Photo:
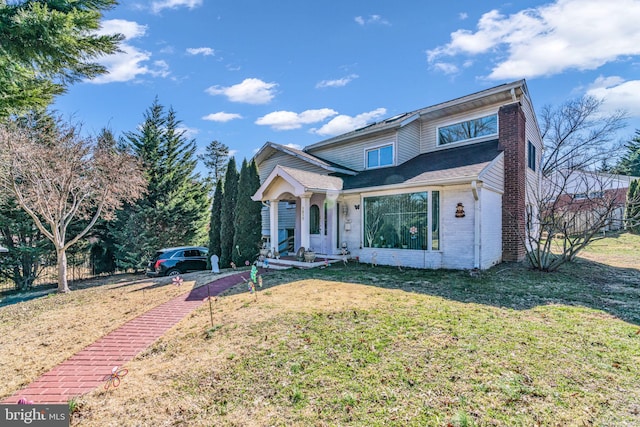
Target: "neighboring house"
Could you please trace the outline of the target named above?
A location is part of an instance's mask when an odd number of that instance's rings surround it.
[[[527,211],[531,209],[526,188],[537,188],[540,177],[539,168],[542,141],[525,80],[520,80],[407,113],[311,145],[300,150],[268,142],[254,156],[262,184],[252,199],[264,202],[263,233],[283,251],[287,236],[294,240],[289,249],[312,248],[316,253],[339,254],[345,243],[351,255],[365,262],[421,268],[487,268],[502,261],[521,261],[525,255],[523,240]]]
[[[624,223],[627,193],[631,181],[639,177],[589,171],[567,170],[557,172],[542,182],[549,201],[548,205],[555,215],[561,216],[566,223],[564,232],[568,234],[576,234],[596,227],[601,231],[615,231],[625,228]]]

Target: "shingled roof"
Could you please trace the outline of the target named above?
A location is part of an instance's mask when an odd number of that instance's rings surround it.
[[[483,169],[501,153],[498,147],[498,139],[485,142],[422,154],[398,166],[385,168],[366,170],[361,172],[354,176],[338,174],[332,174],[343,179],[343,190],[360,189],[398,184],[430,183],[435,181],[469,177],[477,177]]]

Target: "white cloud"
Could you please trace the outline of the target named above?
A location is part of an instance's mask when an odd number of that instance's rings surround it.
[[[186,7],[190,9],[197,7],[202,5],[203,1],[201,0],[158,0],[151,3],[151,9],[154,13],[158,13],[165,9],[173,9],[181,7]]]
[[[216,55],[214,49],[207,47],[201,47],[199,48],[187,48],[186,50],[188,54],[193,55],[200,55],[198,54],[205,56],[212,56]]]
[[[603,108],[609,111],[624,110],[631,116],[640,117],[640,80],[634,80],[626,81],[620,77],[616,76],[599,77],[589,87],[586,94],[604,100]]]
[[[182,132],[183,137],[189,140],[194,139],[196,135],[198,135],[200,131],[196,128],[192,128],[187,126],[182,125],[184,126],[181,126],[176,129],[178,132]]]
[[[607,63],[626,56],[640,54],[640,28],[637,24],[640,20],[640,2],[633,0],[558,0],[553,3],[521,11],[513,15],[505,16],[495,9],[483,15],[478,22],[476,32],[463,29],[453,32],[449,43],[426,52],[430,64],[440,63],[442,57],[467,56],[486,54],[499,58],[488,78],[500,80],[510,78],[531,77],[556,74],[568,69],[586,70],[595,69]]]
[[[153,62],[155,68],[149,70],[149,74],[155,77],[162,77],[164,78],[170,75],[169,66],[166,61],[162,60],[158,60]]]
[[[447,75],[454,74],[458,73],[459,69],[456,65],[452,63],[442,62],[439,62],[432,64],[433,68],[440,71],[445,74]]]
[[[460,20],[466,20],[468,17],[468,13],[464,12],[460,12],[462,13],[458,13],[460,14],[458,15]]]
[[[379,108],[370,112],[363,113],[353,117],[346,115],[340,115],[335,117],[319,129],[313,129],[310,131],[318,135],[331,136],[342,134],[360,128],[385,115],[387,110],[384,108]]]
[[[300,145],[292,143],[288,143],[283,146],[299,150],[302,150],[303,147]]]
[[[122,34],[126,40],[141,37],[146,34],[147,26],[139,24],[137,22],[118,19],[108,20],[102,21],[100,28],[97,30],[97,34],[102,35],[107,35],[117,33]]]
[[[215,113],[211,113],[201,118],[204,120],[224,123],[232,120],[244,118],[240,114],[232,113],[220,112]]]
[[[350,75],[339,79],[331,80],[325,80],[321,81],[316,84],[316,88],[335,87],[341,87],[345,86],[355,79],[359,77],[359,76],[355,74]]]
[[[371,25],[376,25],[374,24],[389,26],[391,25],[390,22],[380,16],[381,15],[374,14],[367,17],[358,16],[354,18],[355,22],[362,26]]]
[[[257,119],[255,124],[269,126],[275,130],[289,130],[301,128],[304,125],[323,121],[329,117],[336,116],[337,112],[331,109],[323,108],[324,109],[308,110],[298,113],[287,111],[275,111]]]
[[[101,27],[97,32],[99,34],[110,34],[119,33],[124,35],[125,39],[120,45],[120,52],[102,58],[98,61],[106,67],[109,73],[102,75],[88,81],[92,83],[101,84],[116,82],[124,82],[133,80],[142,75],[150,75],[156,77],[167,77],[170,73],[168,64],[164,61],[155,61],[152,66],[146,65],[152,56],[150,52],[142,50],[130,44],[129,41],[133,39],[145,36],[147,27],[133,21],[129,21],[118,19],[106,20],[102,22]]]
[[[276,83],[268,83],[256,78],[249,78],[238,84],[229,87],[213,86],[209,87],[206,92],[211,95],[224,95],[232,102],[236,102],[252,104],[268,104],[275,96]]]
[[[166,45],[159,50],[160,53],[169,55],[174,53],[175,52],[175,48],[174,47],[170,45]]]

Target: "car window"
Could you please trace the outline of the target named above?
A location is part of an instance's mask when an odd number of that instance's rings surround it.
[[[187,257],[196,257],[200,256],[200,252],[197,250],[185,250],[184,252],[184,256]]]
[[[174,258],[180,258],[185,257],[185,251],[179,251],[175,253],[172,257],[172,258],[176,257]]]

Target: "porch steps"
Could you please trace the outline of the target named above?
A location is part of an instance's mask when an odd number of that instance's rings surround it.
[[[318,254],[315,261],[313,262],[298,261],[294,259],[287,259],[283,258],[277,259],[273,258],[269,258],[269,269],[279,270],[293,268],[307,269],[314,268],[324,267],[330,264],[341,262],[344,262],[344,257],[342,256]]]
[[[287,270],[293,268],[292,266],[288,265],[276,264],[278,263],[273,262],[272,263],[270,259],[268,267],[264,267],[264,264],[263,267],[271,270]],[[276,260],[274,259],[274,261],[278,261]]]

